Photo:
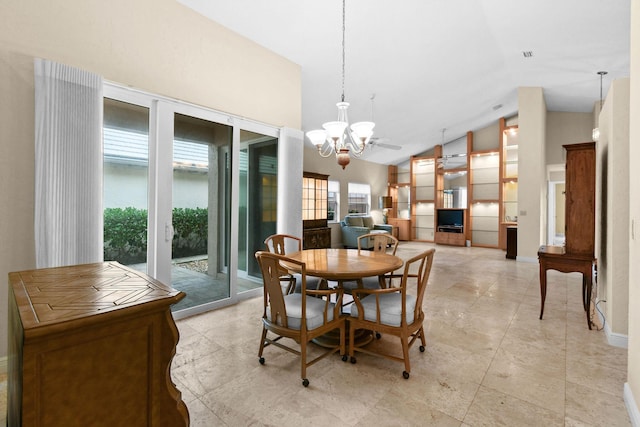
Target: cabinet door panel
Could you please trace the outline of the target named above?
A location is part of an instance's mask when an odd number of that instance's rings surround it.
[[[595,209],[595,150],[593,144],[575,144],[564,146],[567,150],[566,175],[566,208],[565,213],[566,235],[566,247],[567,253],[593,255],[594,251]]]

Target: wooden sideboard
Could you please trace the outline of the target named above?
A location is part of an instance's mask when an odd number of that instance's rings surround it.
[[[170,309],[171,305],[182,299],[185,295],[145,275],[114,262],[99,263],[9,273],[9,322],[8,405],[7,421],[9,426],[189,426],[188,410],[170,377],[170,366],[179,337]]]
[[[303,229],[303,249],[310,249],[331,248],[331,227],[320,227],[318,228],[307,228]]]
[[[439,227],[435,234],[435,243],[440,244],[450,245],[457,246],[465,246],[466,242],[465,235],[463,231],[442,231]]]
[[[388,223],[392,225],[398,229],[397,236],[398,240],[405,241],[411,240],[411,219],[395,218],[388,218]]]

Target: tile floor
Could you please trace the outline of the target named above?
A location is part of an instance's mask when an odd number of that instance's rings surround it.
[[[172,368],[173,377],[189,409],[192,426],[267,426],[334,425],[338,426],[399,425],[485,426],[490,425],[525,426],[627,426],[630,422],[622,398],[627,362],[627,350],[609,346],[602,331],[588,330],[581,304],[581,278],[575,274],[549,273],[549,286],[544,320],[539,320],[538,265],[506,260],[503,251],[478,248],[455,248],[438,245],[425,300],[427,349],[421,354],[415,346],[411,351],[412,372],[408,381],[402,378],[403,364],[360,354],[356,364],[342,362],[338,356],[327,358],[308,369],[309,388],[301,387],[299,361],[294,355],[272,347],[265,350],[266,365],[260,365],[257,359],[262,298],[255,298],[230,307],[177,321],[181,336]],[[402,243],[397,254],[406,259],[430,244]],[[6,403],[6,377],[0,376],[0,422]],[[386,336],[374,345],[395,345]]]

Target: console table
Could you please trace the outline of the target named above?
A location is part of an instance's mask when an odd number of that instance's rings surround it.
[[[182,299],[185,295],[145,275],[114,262],[99,263],[9,273],[9,289],[8,426],[189,426],[189,413],[170,377],[170,366],[179,336],[169,306]]]
[[[575,255],[567,254],[564,247],[556,246],[541,246],[538,252],[540,271],[540,285],[541,301],[540,320],[543,317],[547,286],[546,274],[548,270],[555,270],[565,273],[578,272],[582,274],[583,278],[582,290],[583,306],[586,313],[587,324],[589,329],[592,329],[590,317],[590,305],[592,290],[592,275],[596,260],[593,256],[583,255]]]

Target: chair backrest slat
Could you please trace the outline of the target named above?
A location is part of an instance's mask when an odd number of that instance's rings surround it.
[[[385,233],[370,233],[358,237],[358,251],[363,247],[363,239],[373,240],[373,246],[372,251],[386,253],[389,246],[392,250],[391,254],[395,255],[397,250],[398,244],[398,239],[389,234]]]
[[[302,240],[296,236],[285,234],[275,234],[266,238],[264,242],[267,250],[270,252],[275,253],[281,255],[285,255],[289,252],[297,250],[298,251],[302,250]]]
[[[283,269],[280,261],[285,260],[290,263],[299,265],[301,273],[301,281],[303,288],[306,286],[306,271],[305,264],[286,257],[281,255],[264,251],[258,251],[255,255],[260,267],[263,278],[264,305],[265,315],[268,309],[272,323],[280,325],[284,327],[288,327],[287,320],[286,307],[283,290],[281,284],[281,273]],[[305,319],[303,318],[303,324]]]
[[[402,302],[403,314],[402,318],[405,319],[406,298],[407,286],[408,279],[416,278],[416,304],[414,310],[414,319],[418,319],[420,314],[422,311],[422,303],[433,262],[435,251],[436,250],[432,248],[415,256],[405,262],[403,278],[401,282],[402,294]],[[417,264],[417,273],[411,273],[410,271],[415,264]]]

